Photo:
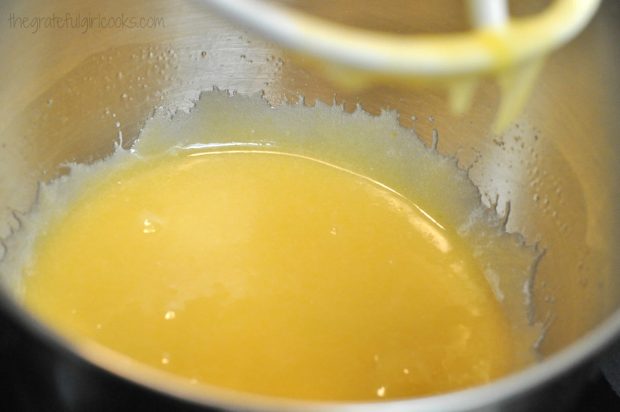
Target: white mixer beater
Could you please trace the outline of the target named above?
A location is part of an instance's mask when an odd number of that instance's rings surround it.
[[[495,129],[500,132],[515,118],[525,104],[545,56],[573,38],[584,28],[596,11],[602,0],[556,0],[542,12],[534,16],[515,18],[510,17],[507,0],[468,0],[472,29],[466,33],[403,35],[372,31],[346,26],[259,0],[201,0],[219,11],[293,51],[329,62],[329,65],[322,65],[331,77],[345,86],[358,87],[380,79],[405,83],[427,83],[441,85],[448,90],[451,106],[454,112],[463,113],[469,107],[478,83],[483,76],[495,76],[502,92],[503,97],[496,116]]]

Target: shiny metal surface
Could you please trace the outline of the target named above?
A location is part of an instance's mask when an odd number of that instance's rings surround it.
[[[620,188],[618,160],[620,153],[620,28],[620,3],[607,0],[592,24],[578,39],[549,59],[525,113],[503,136],[492,135],[489,128],[499,98],[497,88],[490,83],[478,90],[472,110],[464,117],[451,116],[445,95],[432,89],[405,90],[384,85],[358,91],[340,89],[303,61],[204,10],[197,2],[178,0],[83,2],[65,0],[56,2],[6,1],[0,5],[0,80],[0,236],[6,236],[20,225],[14,211],[26,212],[34,200],[38,181],[45,181],[66,172],[65,163],[75,161],[88,162],[111,153],[120,133],[127,146],[156,106],[172,111],[189,108],[201,92],[216,87],[244,93],[261,92],[274,106],[303,97],[308,105],[318,100],[340,104],[350,111],[358,104],[374,115],[385,109],[399,110],[402,126],[414,128],[422,140],[431,145],[435,131],[439,134],[438,151],[455,157],[479,187],[484,203],[496,205],[500,215],[510,207],[507,230],[521,233],[544,252],[533,286],[536,319],[549,325],[540,349],[544,359],[541,364],[485,387],[425,399],[370,405],[323,405],[291,404],[208,391],[200,393],[167,383],[149,373],[109,366],[103,354],[86,348],[71,348],[21,311],[8,296],[1,295],[1,308],[40,340],[44,356],[32,357],[34,362],[64,376],[88,386],[91,391],[55,392],[61,405],[70,404],[69,410],[80,410],[86,392],[105,411],[107,391],[130,392],[139,400],[192,410],[198,404],[248,410],[325,410],[492,411],[545,409],[562,397],[567,405],[594,358],[620,331],[620,261],[617,256]],[[445,30],[462,28],[464,16],[458,0],[365,2],[362,6],[348,0],[321,1],[293,2],[293,6],[356,26],[405,32],[432,29],[432,18]],[[71,28],[30,27],[18,18],[48,17],[54,14],[61,17],[132,16],[160,19],[158,28],[146,29],[81,27]],[[541,8],[538,1],[522,1],[511,4],[518,14]],[[402,11],[405,3],[420,12],[410,20]],[[58,385],[59,380],[51,376],[50,385]]]
[[[600,0],[557,0],[543,12],[524,18],[517,24],[511,24],[508,14],[508,0],[468,1],[468,12],[475,27],[485,29],[487,37],[482,41],[476,29],[439,36],[387,34],[384,30],[373,33],[366,30],[358,30],[349,25],[340,25],[326,19],[318,19],[314,16],[259,0],[199,0],[233,20],[299,53],[317,56],[333,63],[394,76],[422,77],[437,81],[447,76],[489,73],[507,65],[516,66],[544,56],[569,41],[587,25],[600,4]],[[489,28],[500,29],[501,35],[497,37],[495,47],[490,47]],[[408,5],[403,5],[404,14],[419,12]],[[502,50],[499,54],[497,44],[502,44]],[[525,41],[534,37],[537,41]]]

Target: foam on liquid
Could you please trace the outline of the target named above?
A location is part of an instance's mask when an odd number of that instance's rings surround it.
[[[22,267],[23,276],[8,279],[27,307],[43,320],[75,341],[94,341],[143,364],[172,373],[192,382],[258,394],[298,399],[363,400],[410,397],[445,392],[489,382],[529,363],[537,329],[528,325],[523,287],[530,273],[534,253],[502,231],[499,219],[480,205],[478,192],[451,160],[429,150],[389,115],[373,118],[361,112],[349,115],[337,108],[293,106],[271,108],[260,99],[206,92],[192,113],[152,118],[131,151],[118,150],[112,157],[90,166],[75,166],[72,174],[45,187],[23,233],[13,241],[22,247],[0,269]]]

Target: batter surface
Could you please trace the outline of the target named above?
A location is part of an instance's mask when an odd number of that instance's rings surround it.
[[[124,167],[99,174],[37,238],[24,282],[25,304],[46,321],[76,339],[91,339],[138,361],[177,374],[198,384],[205,383],[247,392],[293,398],[332,400],[367,400],[433,394],[485,383],[515,368],[510,326],[470,247],[453,229],[433,219],[433,205],[422,211],[415,202],[366,177],[313,158],[275,151],[202,151],[181,149],[146,161],[136,159]]]

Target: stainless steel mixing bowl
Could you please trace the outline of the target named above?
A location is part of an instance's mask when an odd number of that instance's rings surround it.
[[[533,283],[535,318],[548,326],[540,348],[542,362],[490,385],[436,397],[371,404],[322,405],[225,395],[215,390],[190,392],[140,371],[126,370],[106,363],[105,357],[68,343],[31,318],[4,290],[0,296],[3,314],[36,342],[35,349],[20,355],[25,367],[50,390],[39,394],[42,410],[110,410],[121,405],[141,408],[202,410],[206,408],[260,410],[486,411],[558,409],[571,405],[596,359],[620,331],[620,262],[615,251],[619,243],[620,141],[620,3],[607,0],[591,25],[577,40],[549,59],[526,110],[504,135],[491,135],[490,124],[499,98],[497,87],[489,81],[478,90],[473,108],[463,118],[451,115],[443,92],[431,89],[404,90],[396,87],[378,86],[359,91],[341,89],[298,59],[290,59],[285,52],[210,13],[199,2],[186,0],[74,1],[2,1],[0,11],[0,237],[19,229],[19,213],[27,211],[35,199],[37,184],[66,172],[66,162],[89,162],[111,153],[121,133],[127,146],[154,109],[161,106],[172,111],[189,108],[201,92],[216,87],[244,93],[262,92],[274,106],[304,97],[307,105],[319,100],[354,109],[357,103],[374,115],[385,109],[398,110],[403,127],[412,127],[429,146],[438,132],[438,151],[456,157],[480,189],[483,201],[505,214],[510,204],[507,230],[519,232],[545,252]],[[400,32],[463,29],[465,19],[461,0],[359,2],[335,0],[331,1],[287,1],[293,7],[355,25]],[[522,1],[512,3],[515,14],[538,11],[547,1]]]

